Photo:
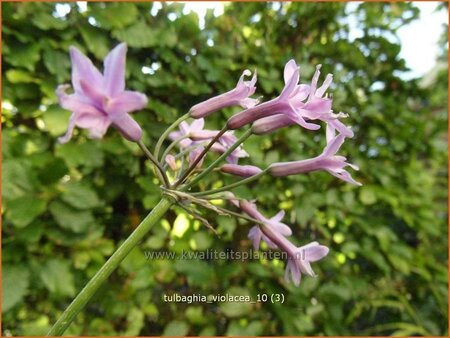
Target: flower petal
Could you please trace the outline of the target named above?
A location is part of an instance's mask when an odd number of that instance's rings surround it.
[[[104,76],[106,89],[106,93],[111,96],[114,96],[125,90],[125,65],[127,49],[127,45],[125,43],[121,43],[112,50],[107,56],[104,62]]]
[[[321,156],[322,156],[326,157],[335,155],[340,148],[344,142],[345,138],[345,136],[341,134],[339,134],[330,141],[324,149],[324,150]]]
[[[142,130],[138,123],[128,114],[115,114],[110,116],[110,118],[115,128],[117,128],[126,139],[136,142],[140,140],[142,136]]]
[[[259,250],[260,243],[262,235],[262,233],[258,225],[254,225],[250,230],[248,234],[248,238],[253,242],[253,246],[255,250]]]
[[[80,86],[80,80],[83,79],[88,82],[93,86],[103,88],[104,80],[102,75],[97,68],[93,65],[92,61],[88,58],[75,47],[71,46],[70,48],[70,52],[72,67],[72,81],[73,87],[76,92],[83,92]]]
[[[69,120],[68,127],[68,128],[65,135],[61,137],[58,138],[58,142],[62,144],[66,143],[71,139],[75,125],[75,114],[72,114]]]
[[[305,260],[310,262],[314,262],[319,260],[326,256],[329,252],[329,248],[323,245],[319,245],[317,242],[316,245],[302,247],[304,251],[303,255]]]
[[[117,95],[107,103],[106,110],[111,114],[123,114],[132,112],[138,110],[142,109],[146,106],[148,101],[147,96],[141,93],[134,91],[124,91]]]
[[[68,95],[64,92],[68,86],[66,85],[59,85],[56,91],[56,94],[58,98],[59,103],[63,108],[71,111],[76,114],[86,114],[101,115],[105,114],[102,112],[93,105],[92,105],[90,101],[86,99],[86,97],[76,93]]]
[[[362,183],[359,182],[353,179],[350,174],[346,170],[336,171],[328,170],[329,173],[338,178],[347,182],[358,186],[362,186]]]
[[[315,95],[320,98],[324,95],[326,91],[331,84],[333,79],[333,75],[328,73],[321,87],[319,87],[316,91]]]
[[[290,81],[295,72],[298,71],[298,67],[294,59],[290,59],[286,64],[284,70],[284,82],[286,86]]]
[[[290,76],[289,80],[285,85],[279,97],[280,100],[286,100],[289,98],[296,88],[299,80],[300,74],[299,75],[299,70],[298,68],[294,70]]]

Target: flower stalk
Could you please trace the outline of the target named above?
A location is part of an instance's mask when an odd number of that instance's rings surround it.
[[[162,197],[161,201],[159,202],[134,231],[125,241],[113,254],[81,291],[67,308],[48,333],[47,336],[58,336],[62,335],[77,315],[85,306],[99,288],[107,279],[129,253],[142,239],[149,231],[165,214],[174,202],[166,197]]]

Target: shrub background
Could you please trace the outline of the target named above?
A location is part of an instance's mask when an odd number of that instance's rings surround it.
[[[355,8],[363,36],[350,42],[346,3],[234,3],[226,6],[224,15],[215,18],[209,10],[204,29],[199,29],[197,14],[183,12],[183,4],[163,5],[156,15],[150,15],[153,3],[88,3],[86,12],[73,3],[66,4],[71,10],[65,17],[55,17],[55,3],[2,3],[2,131],[2,278],[3,335],[43,335],[77,293],[160,198],[148,164],[137,147],[110,130],[103,141],[89,140],[84,132],[77,132],[71,142],[62,146],[55,141],[65,131],[70,113],[57,106],[54,91],[58,84],[70,82],[69,45],[76,45],[98,64],[110,49],[123,40],[129,44],[127,63],[127,88],[147,93],[150,100],[146,109],[134,115],[145,131],[145,142],[151,146],[167,125],[197,102],[234,87],[243,69],[258,70],[258,93],[266,100],[276,96],[283,86],[282,72],[285,62],[294,57],[301,66],[303,82],[309,82],[316,64],[323,63],[323,74],[333,72],[336,85],[332,87],[335,109],[351,114],[346,122],[354,126],[356,137],[347,141],[341,152],[362,169],[352,175],[365,185],[359,189],[322,172],[279,179],[264,177],[249,187],[235,189],[242,197],[255,198],[268,216],[283,208],[299,245],[315,239],[332,248],[328,257],[314,266],[319,278],[303,278],[300,288],[283,282],[284,263],[277,261],[146,261],[144,250],[250,250],[247,223],[224,217],[207,215],[220,234],[219,238],[177,209],[171,211],[138,248],[133,251],[66,332],[73,335],[391,335],[448,335],[447,320],[447,36],[442,36],[441,64],[427,80],[406,81],[400,76],[406,70],[405,61],[399,57],[400,45],[394,40],[397,28],[417,18],[418,12],[411,3],[363,3]],[[274,161],[307,158],[320,153],[324,143],[323,130],[315,133],[292,127],[264,137],[252,137],[245,145],[253,163],[262,167]],[[164,304],[162,294],[233,294],[284,293],[285,304]],[[217,113],[207,119],[207,127],[218,129],[237,108]],[[206,184],[222,185],[234,178],[212,175]]]

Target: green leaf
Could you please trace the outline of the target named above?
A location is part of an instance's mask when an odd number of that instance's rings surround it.
[[[61,30],[67,27],[68,22],[60,19],[53,16],[49,13],[47,13],[40,11],[38,11],[34,13],[34,14],[31,18],[32,23],[42,30],[50,30],[52,29]]]
[[[39,83],[39,80],[32,76],[31,73],[22,70],[12,69],[6,72],[6,78],[12,83]]]
[[[55,258],[47,261],[42,267],[39,273],[40,279],[51,294],[56,297],[61,296],[74,296],[75,292],[74,279],[71,271],[69,262],[61,259]]]
[[[46,49],[43,54],[43,60],[46,67],[51,74],[55,75],[58,82],[62,82],[68,78],[70,65],[70,60],[67,52],[62,52],[58,50],[50,49]]]
[[[50,204],[49,209],[53,217],[56,221],[62,228],[70,230],[76,233],[80,233],[84,232],[88,230],[90,225],[94,224],[94,218],[90,211],[81,211],[73,208],[66,204],[62,202],[57,200]]]
[[[172,231],[171,232],[171,236],[176,236],[174,237],[182,238],[187,230],[189,229],[190,223],[189,219],[185,213],[180,213],[177,217],[174,222]]]
[[[18,67],[26,68],[30,71],[34,71],[35,65],[40,59],[40,46],[37,42],[33,44],[24,45],[22,44],[17,44],[14,48],[14,53],[5,56],[5,60],[13,66]]]
[[[140,20],[125,29],[119,30],[113,30],[112,35],[118,40],[126,42],[130,47],[151,47],[157,45],[159,41],[158,36],[154,29],[153,29],[142,20]]]
[[[89,51],[95,55],[100,60],[105,58],[109,51],[111,46],[107,36],[104,31],[95,27],[88,25],[86,25],[82,27],[81,26],[80,31],[81,35]]]
[[[140,310],[137,308],[131,308],[129,312],[128,311],[127,320],[128,326],[126,330],[123,334],[123,336],[138,336],[144,326],[144,313]]]
[[[258,321],[253,321],[251,322],[247,325],[243,325],[239,322],[241,321],[233,320],[228,327],[226,334],[228,336],[260,336],[262,333],[264,328],[263,327],[262,323]]]
[[[365,186],[363,186],[360,190],[360,196],[359,194],[360,199],[363,204],[368,205],[374,204],[377,200],[376,196],[372,188]]]
[[[123,28],[132,23],[136,21],[138,15],[138,11],[134,3],[109,3],[106,9],[101,5],[90,4],[90,13],[95,19],[102,27],[110,29],[117,28]]]
[[[88,185],[83,183],[70,183],[65,186],[63,194],[61,195],[61,199],[68,204],[78,209],[89,209],[94,208],[99,205],[100,202],[96,192]]]
[[[29,271],[24,267],[20,265],[11,266],[9,265],[3,265],[2,272],[2,313],[6,312],[22,301],[27,292],[29,284]]]
[[[42,116],[46,130],[53,136],[59,136],[63,135],[66,131],[68,126],[68,122],[70,117],[72,113],[70,111],[63,109],[56,105],[48,106],[47,112],[46,110]]]
[[[99,167],[103,164],[104,157],[104,153],[98,147],[95,143],[95,141],[89,141],[79,144],[73,141],[62,145],[58,144],[55,151],[56,156],[63,158],[68,166],[69,167],[75,167],[80,166],[87,167],[91,169]]]
[[[26,195],[12,200],[8,201],[6,205],[6,215],[8,220],[14,225],[19,228],[27,227],[30,223],[40,215],[46,211],[47,201],[33,196]]]
[[[186,322],[182,321],[175,320],[168,323],[164,329],[164,330],[162,334],[164,336],[186,336],[189,331],[189,326]]]
[[[249,302],[239,302],[224,302],[219,305],[221,310],[226,317],[233,318],[243,316],[249,313],[253,310],[253,305]],[[242,297],[250,296],[250,293],[248,289],[240,287],[231,287],[226,293],[233,296],[244,296]]]

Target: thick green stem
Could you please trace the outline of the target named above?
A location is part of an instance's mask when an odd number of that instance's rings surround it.
[[[168,127],[158,140],[157,143],[155,147],[155,157],[158,158],[159,156],[160,149],[162,145],[162,144],[169,134],[172,131],[182,122],[189,118],[191,114],[187,113],[186,113],[178,119],[171,125]]]
[[[99,288],[107,279],[129,253],[142,239],[156,222],[158,222],[174,202],[163,196],[161,200],[134,231],[115,252],[81,291],[67,308],[48,333],[47,336],[61,336],[72,322],[77,314],[81,311]]]
[[[268,170],[268,168],[257,174],[228,185],[222,187],[217,189],[213,189],[200,192],[196,192],[190,194],[198,197],[201,196],[209,195],[221,192],[228,191],[234,188],[251,182],[258,179],[265,174]]]
[[[190,182],[184,187],[183,188],[184,192],[185,190],[191,187],[199,181],[205,176],[209,174],[220,162],[228,156],[237,148],[249,137],[252,135],[252,131],[253,130],[249,129],[229,148],[209,166],[202,172],[198,175]]]

